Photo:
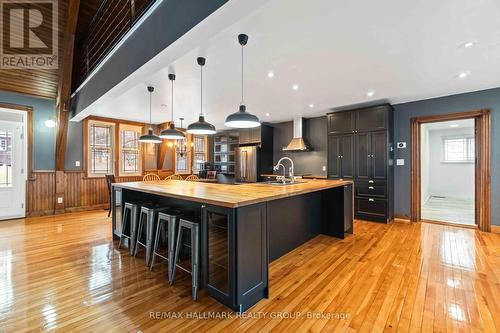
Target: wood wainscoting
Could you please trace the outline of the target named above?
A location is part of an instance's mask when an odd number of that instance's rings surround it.
[[[109,196],[106,181],[104,177],[94,178],[87,177],[85,172],[81,171],[64,171],[64,207],[63,212],[82,211],[96,209],[104,209],[108,207],[109,203]],[[27,183],[26,213],[28,217],[54,214],[56,197],[55,188],[55,171],[34,171]],[[121,182],[138,181],[142,180],[142,176],[134,176],[132,177],[116,177],[116,182]]]

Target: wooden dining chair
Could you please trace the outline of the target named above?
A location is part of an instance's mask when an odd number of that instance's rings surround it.
[[[196,175],[190,175],[184,180],[189,181],[199,181],[199,177]]]
[[[143,181],[158,181],[162,179],[156,174],[147,174],[143,176]]]
[[[183,180],[182,176],[178,174],[174,174],[170,176],[170,179],[175,180]]]
[[[110,217],[112,210],[112,188],[111,184],[116,182],[115,180],[115,176],[112,174],[108,175],[105,175],[106,182],[109,195],[109,208],[108,217]]]

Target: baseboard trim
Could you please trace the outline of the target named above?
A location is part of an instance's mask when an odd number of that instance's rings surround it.
[[[411,224],[411,223],[410,219],[404,218],[400,218],[396,217],[392,220],[396,223],[398,223]]]
[[[491,225],[491,232],[494,233],[500,234],[500,226],[495,225]]]
[[[54,211],[53,209],[40,211],[30,212],[26,214],[26,217],[37,217],[53,215],[57,215],[66,213],[79,212],[96,210],[103,209],[107,209],[109,208],[109,204],[105,203],[106,204],[100,204],[88,206],[73,207],[69,207],[67,208]]]

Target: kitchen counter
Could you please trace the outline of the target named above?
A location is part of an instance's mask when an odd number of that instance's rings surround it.
[[[262,299],[269,297],[269,263],[277,259],[320,234],[341,238],[353,233],[353,186],[351,181],[327,180],[306,180],[296,184],[282,185],[262,183],[234,184],[219,184],[169,180],[165,181],[113,183],[112,201],[113,213],[113,235],[115,239],[120,237],[122,230],[121,224],[122,208],[125,202],[150,202],[166,208],[178,210],[188,219],[193,218],[200,223],[201,263],[203,275],[203,286],[209,295],[237,312],[246,311]],[[152,219],[146,226],[147,243],[152,244],[156,221]]]
[[[122,183],[116,183],[112,186],[126,189],[187,200],[197,202],[211,204],[230,208],[234,208],[304,194],[352,184],[352,181],[326,180],[304,180],[299,183],[291,185],[280,185],[264,183],[232,184],[220,184],[197,182],[193,182],[178,180],[168,180],[166,181],[132,182]]]

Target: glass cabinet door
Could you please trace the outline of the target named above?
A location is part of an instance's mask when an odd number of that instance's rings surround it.
[[[233,217],[232,210],[227,208],[208,205],[203,207],[203,220],[206,243],[204,247],[205,251],[205,272],[205,281],[208,292],[214,297],[229,306],[233,306],[234,273],[233,272],[234,266],[233,262],[234,258],[234,246],[232,245],[234,241],[232,221]]]
[[[113,187],[112,190],[112,218],[113,238],[119,237],[121,236],[122,228],[122,189],[120,188]]]

